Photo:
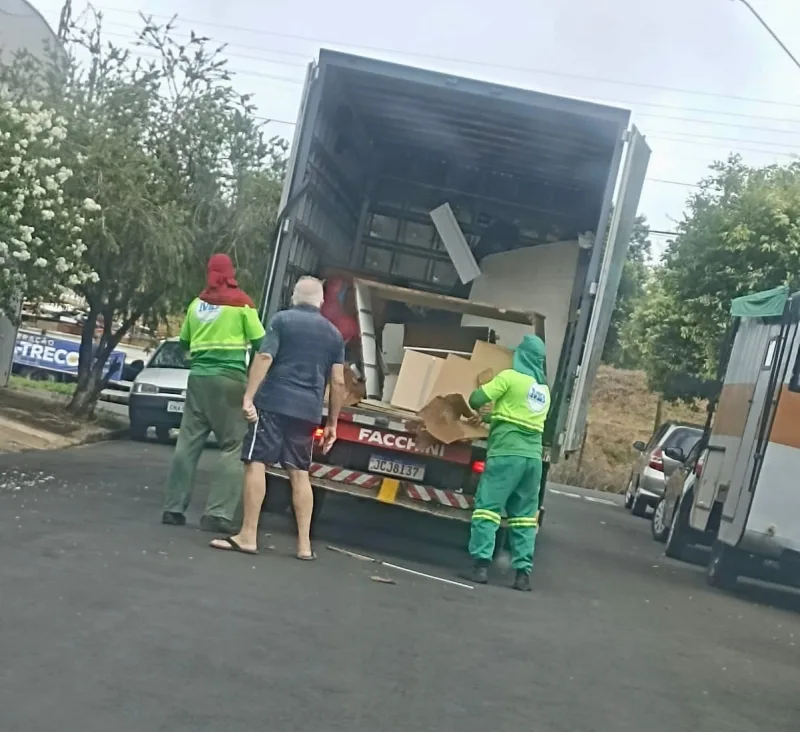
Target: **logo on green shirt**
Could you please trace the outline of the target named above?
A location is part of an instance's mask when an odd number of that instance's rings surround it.
[[[533,413],[538,414],[545,410],[548,405],[548,392],[546,388],[535,383],[533,383],[528,391],[527,398],[528,407]]]

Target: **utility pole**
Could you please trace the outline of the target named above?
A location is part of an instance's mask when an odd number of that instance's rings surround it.
[[[58,29],[56,34],[59,41],[63,43],[66,39],[66,35],[72,16],[72,4],[71,0],[65,0],[64,4],[61,11]]]
[[[750,12],[779,45],[797,67],[800,69],[800,61],[784,43],[776,33],[755,9],[751,4],[749,0],[739,0]],[[738,0],[732,0],[735,2]]]

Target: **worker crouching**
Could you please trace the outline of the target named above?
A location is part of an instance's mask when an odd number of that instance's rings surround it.
[[[512,565],[516,573],[513,586],[517,590],[530,591],[530,574],[532,570],[542,469],[542,435],[550,404],[550,393],[547,384],[544,342],[537,336],[527,335],[514,352],[512,369],[506,369],[470,395],[469,404],[475,411],[493,401],[493,406],[489,418],[490,430],[485,468],[478,487],[471,524],[469,551],[474,563],[469,578],[477,584],[487,584],[488,571],[495,549],[496,535],[504,514],[507,518]]]

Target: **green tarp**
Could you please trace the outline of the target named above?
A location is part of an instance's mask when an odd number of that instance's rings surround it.
[[[771,317],[777,317],[782,316],[789,296],[789,287],[781,286],[773,289],[744,296],[734,299],[731,304],[731,317],[759,317],[764,318]]]

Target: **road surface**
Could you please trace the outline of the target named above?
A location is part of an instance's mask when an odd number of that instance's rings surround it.
[[[747,585],[734,597],[707,589],[700,569],[663,559],[644,522],[590,493],[560,487],[550,495],[547,525],[540,538],[533,594],[509,591],[507,577],[495,576],[493,586],[470,590],[381,568],[324,550],[329,543],[350,548],[443,578],[454,578],[463,561],[464,527],[344,498],[327,503],[316,544],[320,560],[312,565],[293,560],[288,517],[266,516],[262,555],[252,558],[207,549],[208,535],[191,528],[162,527],[157,521],[170,447],[120,442],[63,451],[0,456],[0,706],[3,732],[209,732],[269,729],[277,732],[437,730],[441,732],[534,729],[538,732],[677,732],[796,732],[800,715],[800,600],[793,593]],[[215,452],[208,450],[198,475],[199,494],[208,489]],[[196,525],[202,495],[198,495],[190,519]],[[394,585],[373,582],[372,576],[392,577]]]

